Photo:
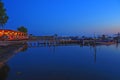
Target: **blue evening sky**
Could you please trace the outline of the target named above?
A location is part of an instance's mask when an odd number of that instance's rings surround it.
[[[16,30],[18,27],[23,25],[24,26],[28,28],[29,32],[35,35],[52,35],[56,33],[56,34],[61,35],[92,35],[93,33],[100,34],[106,33],[107,34],[116,33],[120,31],[120,0],[2,0],[4,3],[7,10],[7,14],[9,15],[9,20],[5,27],[8,29],[12,29]]]

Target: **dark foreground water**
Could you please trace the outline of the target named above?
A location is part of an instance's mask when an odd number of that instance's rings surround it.
[[[16,46],[5,47],[1,47],[0,50],[0,80],[120,80],[120,48],[118,44],[118,46],[114,45],[107,46],[105,45],[93,47],[87,46],[72,45],[56,46],[51,46],[27,47],[26,45],[18,46],[14,45]]]

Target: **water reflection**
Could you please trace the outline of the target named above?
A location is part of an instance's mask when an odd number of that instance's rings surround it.
[[[27,43],[20,45],[14,45],[8,46],[0,47],[0,80],[6,80],[6,79],[8,75],[8,71],[9,73],[10,69],[9,65],[7,65],[7,61],[15,55],[17,54],[15,53],[18,53],[22,51],[26,51],[28,47]]]
[[[0,64],[1,68],[0,69],[0,80],[6,80],[7,76],[8,78],[8,73],[10,70],[9,66],[6,64]],[[1,67],[1,65],[2,65],[2,66]]]
[[[96,65],[96,61],[99,63],[99,62],[105,59],[101,58],[103,59],[100,59],[100,54],[98,50],[98,46],[100,45],[89,45],[75,44],[41,44],[38,42],[28,42],[30,43],[26,43],[19,45],[15,45],[4,47],[0,47],[0,80],[6,80],[7,76],[9,79],[8,74],[15,72],[19,70],[23,71],[24,75],[24,77],[22,76],[24,78],[29,78],[28,74],[33,76],[33,78],[32,80],[36,79],[37,76],[40,80],[41,79],[45,77],[53,77],[51,80],[55,77],[57,76],[57,78],[62,76],[63,78],[69,76],[68,78],[72,76],[69,75],[73,75],[75,79],[75,77],[78,77],[80,79],[79,75],[86,76],[90,77],[89,76],[91,75],[93,78],[94,72],[96,76],[97,75],[101,75],[103,74],[99,74],[93,69],[98,67],[95,66],[101,66],[101,64],[97,64]],[[17,70],[15,69],[6,63],[8,60],[18,53],[22,51],[23,52],[24,52],[28,49],[29,54],[25,54],[21,56],[17,56],[16,58],[18,59],[19,57],[19,60],[13,59],[13,60],[15,64],[19,62],[17,61],[21,61],[18,63],[23,63],[24,65],[25,66],[21,68],[21,66],[16,66],[18,67]],[[91,54],[88,54],[89,50],[91,50]],[[88,60],[91,60],[93,64],[90,64],[90,62]],[[67,74],[67,70],[72,72],[68,72],[70,74]],[[55,55],[51,55],[52,53],[56,53]],[[50,53],[49,49],[53,49],[52,50]],[[22,79],[25,80],[31,80],[29,79]],[[113,45],[118,47],[117,43],[116,45]],[[89,72],[92,74],[86,74]],[[32,72],[33,73],[28,73],[28,72]],[[73,77],[71,80],[74,80]],[[15,75],[13,74],[13,76],[17,76]],[[80,80],[84,80],[86,79],[82,79]],[[104,48],[104,47],[105,46],[101,47]],[[11,67],[11,71],[10,68],[10,66]],[[81,51],[82,53],[79,52]],[[25,56],[24,58],[22,57]],[[50,75],[47,74],[49,73]],[[31,48],[29,49],[27,48]],[[105,51],[107,51],[106,49]],[[91,56],[92,54],[92,58]],[[105,56],[107,55],[103,55]],[[108,57],[104,57],[106,58]],[[86,60],[84,60],[85,58]],[[95,80],[94,78],[93,80]],[[97,78],[96,80],[98,80]],[[34,54],[35,53],[37,54]],[[38,54],[39,53],[41,54]],[[11,62],[10,63],[11,65]],[[99,71],[99,68],[98,69]],[[88,69],[88,72],[87,71]],[[14,72],[11,72],[12,71]]]
[[[96,46],[93,46],[94,52],[94,63],[96,63],[96,53],[97,51]]]
[[[100,45],[90,44],[84,44],[84,45],[80,43],[81,44],[71,44],[73,43],[69,44],[65,44],[61,43],[63,44],[58,43],[56,44],[42,43],[42,44],[38,42],[29,42],[27,43],[29,48],[43,47],[50,47],[48,48],[52,47],[53,49],[53,53],[55,53],[57,45],[58,46],[71,46],[80,45],[80,47],[82,47],[86,46],[90,47],[90,50],[93,49],[93,52],[94,56],[93,54],[94,58],[94,63],[96,63],[96,58],[97,50],[97,46],[101,46]],[[116,44],[116,47],[118,47],[118,44]],[[107,46],[109,46],[108,44]]]

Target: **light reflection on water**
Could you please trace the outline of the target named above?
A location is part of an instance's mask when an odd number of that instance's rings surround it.
[[[36,80],[34,79],[41,80],[120,80],[120,68],[119,70],[120,64],[120,49],[119,44],[115,45],[117,44],[107,46],[105,45],[94,46],[90,46],[72,45],[74,44],[66,45],[51,45],[47,46],[43,44],[44,45],[37,45],[35,44],[31,46],[30,44],[26,44],[22,45],[16,45],[5,47],[1,47],[0,50],[0,80]]]

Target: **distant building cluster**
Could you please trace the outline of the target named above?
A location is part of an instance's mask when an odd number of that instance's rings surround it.
[[[58,40],[95,40],[97,42],[114,42],[112,41],[116,42],[120,42],[120,33],[116,34],[113,36],[104,35],[104,34],[100,36],[97,37],[93,36],[95,37],[90,37],[80,36],[82,37],[78,36],[73,36],[61,37],[57,37]]]
[[[29,37],[32,39],[36,39],[47,40],[60,40],[64,41],[68,40],[66,41],[75,40],[79,40],[77,41],[82,40],[94,40],[98,42],[114,42],[112,41],[116,42],[120,42],[120,33],[119,33],[117,34],[116,34],[113,36],[104,35],[104,34],[100,36],[95,37],[97,36],[92,37],[80,36],[55,36],[57,35],[49,36],[34,36],[30,35]]]

